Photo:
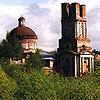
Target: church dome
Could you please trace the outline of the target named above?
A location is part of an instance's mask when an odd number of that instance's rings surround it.
[[[21,17],[18,19],[19,23],[18,27],[14,28],[11,32],[10,35],[13,36],[13,35],[17,37],[19,40],[24,39],[37,39],[37,35],[35,33],[31,28],[27,27],[26,27],[24,23],[25,23],[25,18],[23,17]]]

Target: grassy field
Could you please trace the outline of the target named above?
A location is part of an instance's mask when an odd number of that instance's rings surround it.
[[[33,69],[27,70],[29,69],[22,67],[24,66],[14,65],[2,65],[0,69],[0,100],[100,100],[100,66],[97,66],[96,68],[96,72],[85,76],[76,78],[72,77],[66,77],[60,76],[57,74],[51,74],[48,76],[45,75],[41,72],[43,71]]]

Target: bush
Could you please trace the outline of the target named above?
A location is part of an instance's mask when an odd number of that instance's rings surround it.
[[[24,70],[24,67],[16,65],[9,65],[7,66],[3,66],[4,71],[8,74],[7,75],[6,79],[11,81],[7,81],[5,82],[10,84],[9,85],[9,87],[12,87],[10,85],[15,84],[17,84],[17,89],[16,87],[15,89],[16,85],[12,85],[14,86],[13,89],[12,88],[8,88],[7,86],[6,90],[7,88],[10,92],[11,93],[10,95],[9,92],[6,92],[8,93],[4,96],[6,99],[7,95],[9,98],[11,95],[11,100],[13,97],[14,94],[15,98],[13,100],[16,98],[16,100],[99,100],[100,96],[100,76],[96,73],[81,77],[76,78],[72,77],[66,77],[60,76],[57,74],[51,74],[48,76],[44,75],[40,70],[35,70],[37,69],[32,70],[31,73],[28,72]],[[10,80],[14,79],[13,80],[13,81]],[[12,90],[14,92],[12,93]],[[17,83],[12,83],[15,82]],[[7,100],[9,100],[8,98]],[[9,78],[10,77],[12,78]],[[9,89],[12,89],[10,90]]]
[[[0,100],[15,100],[14,93],[16,92],[17,86],[16,82],[10,77],[0,68]]]

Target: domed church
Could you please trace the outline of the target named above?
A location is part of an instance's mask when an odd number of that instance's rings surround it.
[[[34,31],[30,28],[25,26],[25,18],[24,17],[20,17],[18,20],[18,27],[15,28],[11,31],[10,36],[11,37],[17,40],[21,45],[23,49],[23,54],[26,55],[31,53],[35,53],[37,48],[37,42],[38,38]]]

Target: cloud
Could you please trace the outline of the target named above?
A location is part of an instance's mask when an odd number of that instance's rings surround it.
[[[98,5],[96,8],[91,10],[88,14],[88,32],[91,38],[93,47],[99,50],[100,50],[100,45],[99,47],[100,43],[100,20],[99,22],[100,18],[100,12],[99,14],[100,10],[100,8]]]
[[[12,28],[15,23],[15,19],[10,16],[7,15],[5,16],[0,17],[0,40],[4,39],[6,36],[7,31],[11,31],[9,30],[12,29]]]
[[[45,7],[40,6],[42,5],[37,4],[33,4],[31,5],[27,8],[25,13],[24,14],[24,15],[26,19],[26,24],[35,31],[39,38],[38,43],[38,47],[46,50],[55,50],[57,47],[59,34],[60,32],[60,21],[57,19],[60,19],[59,16],[54,15],[54,12],[53,14],[52,9]]]
[[[7,30],[10,30],[17,26],[17,20],[20,16],[24,16],[26,19],[26,26],[30,27],[31,28],[35,31],[38,36],[39,40],[38,43],[38,47],[47,50],[53,50],[57,48],[58,46],[58,40],[61,36],[61,2],[69,2],[71,1],[69,0],[48,0],[48,2],[41,3],[37,3],[26,6],[22,5],[13,5],[15,6],[1,5],[0,8],[0,29],[0,39],[4,38]],[[100,49],[99,46],[99,40],[100,34],[99,36],[100,30],[99,29],[100,24],[98,20],[100,19],[100,13],[99,15],[100,7],[99,9],[100,3],[98,0],[93,1],[95,0],[88,1],[90,0],[72,0],[71,2],[77,2],[88,5],[87,6],[88,28],[88,32],[90,37],[91,37],[94,49],[95,48],[96,48]]]
[[[16,27],[17,19],[16,21],[17,17],[21,16],[22,12],[24,12],[25,7],[23,6],[16,5],[16,6],[1,5],[0,5],[0,40],[4,39],[6,36],[7,31],[9,31],[13,28],[14,28],[15,25]]]

